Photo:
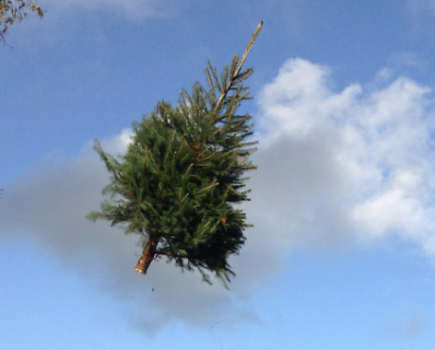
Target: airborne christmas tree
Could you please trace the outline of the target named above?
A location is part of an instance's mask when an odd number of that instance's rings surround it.
[[[92,212],[87,217],[92,220],[103,219],[111,221],[113,225],[126,224],[126,233],[138,233],[142,238],[143,252],[135,268],[138,272],[145,274],[152,260],[160,256],[165,256],[182,268],[192,269],[196,267],[201,273],[205,282],[212,283],[204,270],[212,272],[225,284],[233,274],[227,261],[230,255],[238,252],[245,240],[243,232],[248,226],[243,210],[237,209],[232,205],[249,200],[247,196],[249,190],[243,190],[247,177],[242,177],[245,171],[257,168],[249,160],[249,155],[256,150],[256,141],[247,142],[246,138],[253,134],[251,116],[236,114],[243,100],[251,99],[248,88],[242,84],[253,72],[252,68],[242,70],[244,62],[262,27],[261,21],[241,58],[236,55],[233,59],[231,65],[226,67],[220,77],[210,63],[205,71],[208,84],[208,89],[195,82],[191,95],[183,89],[178,106],[173,106],[165,101],[158,103],[154,111],[140,121],[133,124],[134,134],[132,141],[125,155],[116,158],[104,152],[96,139],[95,148],[111,174],[111,182],[102,192],[110,197],[101,204],[101,212]]]

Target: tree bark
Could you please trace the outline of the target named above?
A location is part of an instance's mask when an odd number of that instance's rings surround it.
[[[155,255],[156,250],[158,242],[158,240],[154,240],[150,236],[146,245],[143,250],[143,252],[135,268],[135,270],[142,274],[146,274],[147,270]]]

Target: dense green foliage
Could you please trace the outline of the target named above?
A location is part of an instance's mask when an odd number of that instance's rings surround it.
[[[226,258],[238,252],[246,239],[242,231],[249,226],[245,221],[245,215],[241,209],[236,209],[233,205],[246,201],[249,190],[244,190],[246,178],[242,176],[245,171],[256,168],[248,159],[256,143],[245,139],[252,134],[251,116],[236,114],[243,100],[250,99],[248,88],[242,84],[253,72],[252,68],[241,71],[243,63],[261,28],[261,23],[253,36],[242,58],[235,56],[230,66],[225,68],[220,78],[209,63],[206,72],[208,89],[195,82],[191,95],[183,89],[177,107],[163,101],[157,104],[156,109],[140,122],[133,123],[134,137],[126,153],[117,159],[104,152],[96,140],[96,149],[112,175],[111,182],[102,192],[111,198],[103,202],[100,213],[95,212],[88,215],[90,219],[108,219],[114,224],[126,224],[126,233],[140,233],[143,238],[144,253],[136,269],[145,274],[149,264],[155,256],[164,255],[183,268],[198,268],[206,281],[211,282],[204,269],[211,271],[225,283],[232,272]]]

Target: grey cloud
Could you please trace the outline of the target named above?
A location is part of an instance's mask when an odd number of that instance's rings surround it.
[[[240,273],[238,277],[249,287],[238,288],[234,287],[230,292],[223,288],[217,280],[212,287],[203,282],[199,273],[183,272],[172,264],[167,264],[165,259],[153,263],[147,275],[143,276],[134,271],[134,267],[141,252],[136,235],[125,236],[120,229],[112,228],[106,223],[93,223],[85,219],[85,215],[91,211],[98,209],[102,198],[100,191],[108,181],[108,176],[99,159],[95,156],[84,155],[72,163],[57,165],[46,162],[23,178],[16,180],[7,190],[0,203],[0,243],[12,240],[16,242],[33,242],[42,254],[54,257],[67,272],[79,274],[93,287],[120,302],[125,316],[131,325],[150,335],[154,334],[168,323],[181,321],[195,327],[207,327],[218,319],[225,319],[228,325],[238,322],[260,322],[245,303],[253,292],[248,289],[255,283]],[[119,138],[113,140],[113,144],[119,144]],[[261,273],[257,280],[263,278]]]
[[[421,314],[417,314],[419,315],[415,315],[408,320],[407,321],[403,326],[402,330],[404,335],[405,336],[409,338],[414,338],[420,335],[423,331],[426,325],[426,317]]]
[[[427,326],[427,318],[424,312],[416,312],[415,313],[394,323],[394,325],[390,327],[389,331],[387,333],[391,336],[402,338],[412,339],[421,336]]]
[[[402,230],[402,237],[413,240],[430,251],[433,234],[423,229],[432,226],[432,208],[426,209],[421,192],[433,193],[434,182],[427,181],[435,171],[427,160],[426,139],[429,130],[425,120],[426,115],[424,94],[429,91],[408,80],[400,80],[383,90],[356,98],[363,91],[358,85],[352,85],[341,93],[331,92],[326,86],[327,69],[299,59],[287,62],[274,82],[264,87],[278,94],[263,94],[261,120],[274,127],[260,140],[259,151],[252,156],[259,169],[248,174],[252,201],[243,205],[249,222],[256,225],[246,231],[247,241],[240,254],[231,258],[230,263],[237,274],[227,292],[217,281],[211,287],[202,281],[198,273],[183,272],[165,261],[153,262],[146,277],[133,270],[141,250],[136,244],[137,235],[125,236],[121,229],[111,228],[107,223],[91,223],[84,218],[87,213],[98,208],[101,201],[101,189],[108,183],[108,175],[102,164],[88,146],[77,160],[61,165],[48,161],[40,165],[39,169],[16,181],[7,188],[0,201],[0,243],[10,240],[35,242],[41,254],[52,256],[68,271],[80,274],[92,286],[122,304],[124,314],[131,326],[152,335],[171,322],[183,322],[194,327],[210,327],[223,318],[226,325],[242,322],[262,323],[251,309],[252,296],[267,289],[267,281],[286,268],[287,258],[295,246],[319,249],[350,247],[356,230],[365,236],[384,237],[385,232],[370,231],[370,224],[389,218],[385,231],[394,225]],[[122,152],[128,140],[128,131],[102,145],[112,153]],[[353,210],[360,204],[358,220],[353,217]],[[414,219],[411,229],[401,223]],[[388,168],[391,172],[382,175],[383,168]],[[392,198],[394,206],[385,206]],[[301,85],[289,88],[289,84]]]
[[[326,245],[335,245],[341,241],[343,216],[338,205],[331,205],[340,185],[332,157],[334,153],[335,141],[327,134],[319,130],[311,139],[292,140],[282,137],[272,145],[260,149],[253,159],[259,167],[257,171],[253,171],[248,186],[253,189],[251,202],[244,206],[250,223],[256,225],[245,232],[248,239],[239,256],[232,257],[230,262],[237,274],[230,285],[231,291],[225,290],[217,280],[211,287],[202,281],[198,273],[182,272],[172,264],[167,264],[165,258],[153,263],[146,277],[138,274],[133,269],[142,249],[136,245],[138,237],[134,235],[125,236],[120,229],[110,227],[107,223],[99,222],[95,224],[84,219],[87,212],[98,209],[102,198],[100,191],[108,181],[108,175],[96,155],[90,154],[90,145],[76,161],[61,165],[44,162],[39,169],[16,181],[9,187],[0,204],[0,241],[10,239],[34,242],[42,254],[55,257],[66,271],[80,274],[90,285],[121,303],[124,314],[131,326],[152,335],[170,322],[184,322],[195,327],[206,327],[222,319],[229,325],[239,322],[262,323],[250,309],[250,299],[266,287],[265,281],[274,276],[285,267],[287,258],[294,244],[316,245],[321,235]],[[116,154],[115,149],[125,147],[129,132],[124,132],[118,137],[103,144]]]
[[[323,234],[325,239],[324,243],[334,245],[342,240],[344,233],[348,228],[346,214],[342,208],[346,182],[345,171],[336,160],[338,151],[341,145],[339,135],[329,130],[314,129],[311,133],[303,137],[292,137],[281,135],[268,146],[260,150],[254,157],[260,166],[252,178],[252,185],[255,190],[252,195],[253,200],[247,207],[256,211],[255,217],[261,216],[261,213],[267,213],[269,224],[276,225],[280,220],[284,230],[294,232],[288,237],[302,243],[309,243],[314,239],[318,245]]]

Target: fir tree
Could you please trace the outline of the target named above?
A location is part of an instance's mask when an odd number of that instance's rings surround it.
[[[250,99],[248,87],[242,84],[253,72],[252,68],[241,71],[245,60],[261,29],[261,21],[241,58],[236,55],[233,59],[231,65],[226,67],[220,77],[210,63],[205,71],[208,84],[208,89],[195,82],[191,95],[183,89],[178,106],[173,106],[167,101],[159,102],[154,111],[143,117],[142,121],[133,123],[134,135],[126,154],[116,158],[104,152],[96,139],[95,148],[111,174],[111,182],[102,192],[110,197],[101,204],[101,212],[92,212],[87,217],[92,220],[103,219],[111,221],[113,225],[126,224],[126,234],[135,233],[142,235],[143,252],[135,268],[138,272],[145,274],[152,260],[164,255],[182,268],[192,269],[196,267],[201,273],[205,282],[212,283],[205,270],[212,272],[227,286],[225,281],[230,281],[229,276],[234,274],[226,260],[230,255],[238,252],[245,240],[243,232],[249,226],[245,221],[245,213],[233,206],[249,199],[247,195],[250,190],[244,190],[246,177],[242,177],[245,171],[257,168],[249,160],[249,155],[256,150],[256,141],[245,140],[253,134],[250,115],[238,115],[237,111],[243,101]]]

